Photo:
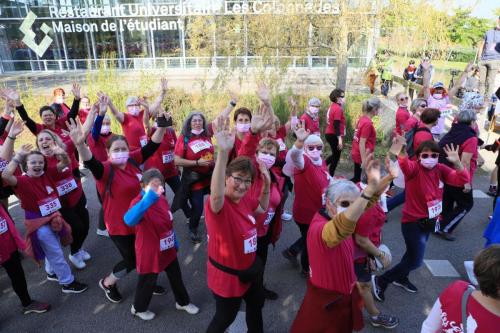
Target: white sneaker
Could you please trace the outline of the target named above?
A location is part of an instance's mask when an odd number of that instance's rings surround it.
[[[293,215],[285,211],[282,214],[281,219],[282,217],[282,220],[286,221],[290,221],[293,217]]]
[[[87,261],[91,259],[91,258],[90,254],[86,251],[82,249],[81,248],[77,254],[80,259],[80,260]]]
[[[71,255],[71,253],[68,257],[71,263],[78,269],[82,269],[86,267],[86,265],[84,261],[79,258],[78,253],[74,255]]]
[[[156,314],[148,310],[144,312],[137,312],[132,304],[131,310],[131,314],[140,318],[141,319],[146,321],[154,319],[155,315]]]
[[[199,308],[198,307],[191,303],[185,306],[182,306],[177,303],[175,305],[177,310],[183,310],[192,315],[194,315],[198,313],[199,312]]]
[[[96,234],[100,236],[109,237],[109,234],[107,230],[106,229],[104,230],[97,229],[96,232]]]

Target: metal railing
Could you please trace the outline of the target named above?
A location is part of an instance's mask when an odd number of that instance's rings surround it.
[[[234,57],[167,57],[145,58],[116,58],[92,59],[61,59],[53,60],[49,59],[31,60],[0,60],[0,72],[25,71],[62,71],[107,69],[109,68],[137,70],[186,69],[213,68],[243,68],[268,67],[301,68],[336,68],[336,56],[285,56],[281,57],[241,56]],[[349,57],[348,62],[350,67],[366,67],[369,57]]]

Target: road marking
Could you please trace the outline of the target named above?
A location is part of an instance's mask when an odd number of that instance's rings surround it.
[[[453,266],[448,260],[424,260],[424,262],[427,267],[433,276],[442,277],[460,277],[460,275]]]
[[[246,320],[246,312],[244,311],[239,311],[234,321],[230,326],[226,332],[229,333],[238,333],[245,332],[247,331]]]
[[[478,282],[473,271],[473,261],[464,261],[464,266],[470,282],[475,285],[477,286],[478,284]]]
[[[473,190],[473,198],[482,198],[480,199],[486,198],[490,198],[487,194],[480,190]]]

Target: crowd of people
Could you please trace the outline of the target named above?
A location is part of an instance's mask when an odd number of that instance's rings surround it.
[[[132,96],[127,99],[122,113],[105,92],[99,92],[93,104],[76,83],[72,86],[73,102],[67,106],[65,90],[59,88],[54,91],[54,105],[39,108],[40,124],[30,117],[17,90],[1,89],[0,95],[5,101],[5,111],[0,119],[2,180],[0,214],[0,263],[6,270],[25,313],[49,311],[50,305],[30,297],[21,262],[20,251],[44,264],[47,280],[59,283],[63,293],[84,293],[89,285],[76,279],[72,268],[84,269],[92,255],[85,250],[85,242],[91,226],[80,168],[82,163],[95,180],[98,199],[101,204],[97,232],[110,238],[121,256],[107,274],[95,281],[111,303],[120,303],[123,299],[118,287],[119,281],[133,270],[137,270],[137,285],[130,314],[149,321],[156,315],[148,309],[152,296],[166,293],[157,283],[158,273],[166,272],[174,295],[176,308],[194,316],[200,311],[189,296],[177,257],[179,242],[175,229],[182,227],[171,214],[181,208],[188,223],[189,238],[196,245],[204,239],[199,227],[203,216],[206,227],[207,265],[207,285],[215,300],[215,312],[206,332],[224,332],[236,318],[242,301],[246,302],[246,321],[249,332],[264,332],[262,309],[266,300],[276,300],[280,296],[264,284],[273,276],[264,277],[269,245],[276,244],[282,231],[282,220],[294,220],[301,236],[281,253],[292,264],[300,254],[301,273],[307,282],[307,291],[291,328],[291,332],[349,332],[363,328],[362,308],[367,309],[369,323],[376,327],[395,328],[401,319],[377,309],[375,301],[383,302],[385,289],[391,284],[411,293],[419,291],[410,279],[410,273],[422,265],[428,238],[433,233],[449,241],[454,240],[453,232],[473,206],[472,187],[482,141],[478,137],[477,115],[487,104],[478,92],[465,93],[449,132],[444,128],[454,90],[447,91],[442,83],[431,84],[431,61],[422,62],[423,89],[413,102],[405,92],[396,93],[397,108],[391,148],[381,161],[374,156],[378,140],[373,120],[382,110],[382,101],[373,96],[362,103],[362,116],[357,119],[350,153],[354,173],[350,180],[336,174],[346,140],[345,91],[335,88],[329,95],[331,104],[326,113],[324,134],[320,125],[321,99],[311,97],[302,116],[294,97],[289,99],[290,117],[283,126],[272,108],[270,90],[261,84],[256,91],[261,104],[256,111],[238,104],[238,95],[232,94],[226,108],[210,121],[202,111],[193,111],[186,117],[179,133],[174,130],[171,110],[164,110],[162,103],[168,92],[167,80],[162,78],[158,97],[152,102]],[[500,248],[493,245],[477,256],[474,269],[479,282],[479,290],[473,291],[462,281],[450,286],[438,299],[423,327],[424,332],[445,331],[449,322],[460,323],[459,299],[466,291],[469,301],[467,325],[473,321],[477,332],[489,332],[500,319]],[[406,249],[399,263],[393,265],[390,250],[382,242],[382,232],[387,212],[402,204],[401,229]],[[21,237],[8,211],[8,197],[16,195],[24,212],[25,237]],[[24,144],[14,152],[14,142],[26,127],[36,137],[34,144]],[[292,191],[294,195],[291,215],[283,208]],[[122,126],[122,134],[110,132],[112,119]],[[170,204],[165,195],[166,184],[175,193]],[[388,192],[395,184],[404,190],[395,195]],[[325,145],[323,137],[330,147],[331,155],[324,159]],[[62,247],[70,245],[67,260]],[[465,82],[469,64],[460,79]],[[498,150],[498,142],[488,149]],[[447,314],[449,321],[439,320]]]

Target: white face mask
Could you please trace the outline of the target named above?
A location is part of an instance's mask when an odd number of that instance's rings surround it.
[[[129,157],[129,152],[127,151],[123,152],[115,152],[111,153],[110,159],[112,164],[116,165],[120,165],[126,163]]]
[[[337,103],[341,105],[344,105],[345,101],[345,99],[340,97],[338,98],[337,99]]]
[[[349,207],[336,206],[337,214],[339,214],[347,210],[348,208]]]
[[[437,94],[433,94],[433,98],[438,99],[442,99],[443,95],[441,94],[435,93]]]
[[[277,157],[270,155],[272,154],[263,153],[259,152],[257,158],[260,161],[265,165],[267,169],[269,169],[274,165],[276,158]]]
[[[191,133],[195,135],[201,135],[199,134],[203,133],[204,129],[197,130],[193,129],[192,128]]]
[[[252,126],[248,123],[249,124],[245,124],[237,123],[236,126],[237,131],[241,133],[245,133],[249,131],[250,130],[250,126]]]
[[[438,158],[427,158],[425,159],[421,159],[420,161],[421,165],[428,169],[431,169],[435,167],[438,163]]]
[[[58,104],[63,104],[64,102],[64,97],[62,96],[57,96],[55,99],[55,103]]]
[[[321,158],[321,151],[316,149],[312,151],[306,150],[306,154],[314,161],[319,161]]]
[[[101,129],[100,134],[106,135],[110,133],[110,126],[108,125],[102,125]]]
[[[140,111],[140,108],[137,106],[128,106],[127,109],[128,113],[133,116],[135,116],[139,115]]]
[[[309,113],[313,115],[317,115],[319,112],[319,107],[313,106],[309,106]]]

